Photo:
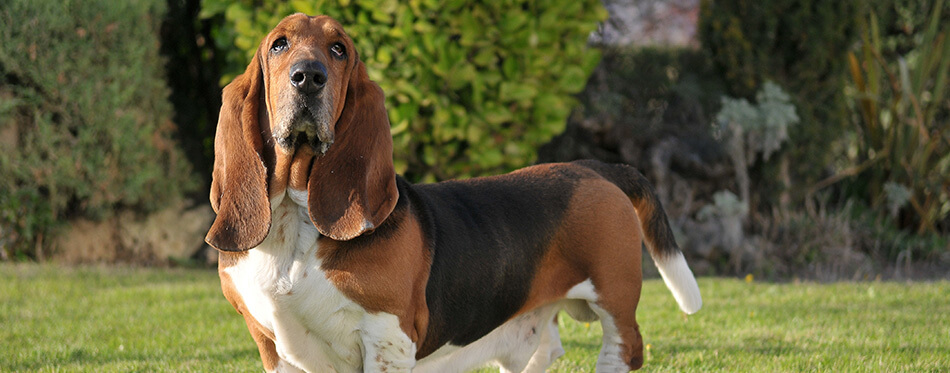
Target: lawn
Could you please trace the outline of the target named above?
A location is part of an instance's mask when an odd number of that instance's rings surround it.
[[[699,313],[685,318],[662,283],[656,280],[646,281],[638,315],[647,348],[644,371],[950,371],[950,282],[918,283],[871,282],[823,284],[780,284],[705,277],[699,281],[706,305]],[[220,293],[216,273],[210,270],[182,269],[77,268],[2,264],[0,268],[0,371],[158,371],[261,372],[256,349],[241,320]],[[562,339],[567,353],[551,369],[557,372],[593,371],[599,344],[599,323],[585,324],[562,318]]]

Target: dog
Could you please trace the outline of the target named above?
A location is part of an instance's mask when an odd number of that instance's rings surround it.
[[[219,251],[219,273],[224,296],[244,318],[267,372],[462,372],[493,362],[506,372],[541,372],[563,353],[555,315],[562,308],[577,320],[601,320],[604,332],[596,370],[607,372],[636,370],[643,364],[643,344],[635,316],[641,288],[641,245],[643,240],[683,312],[694,313],[702,306],[697,283],[672,235],[668,221],[651,185],[634,167],[589,161],[537,165],[499,176],[414,185],[394,174],[392,140],[382,89],[369,79],[352,41],[341,25],[330,17],[295,14],[284,18],[263,40],[247,69],[226,86],[214,141],[215,155],[210,200],[216,216],[205,240]]]

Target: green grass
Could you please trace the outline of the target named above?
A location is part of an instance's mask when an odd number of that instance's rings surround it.
[[[704,278],[699,281],[706,305],[697,315],[684,317],[661,282],[654,280],[645,282],[638,317],[647,348],[644,371],[942,371],[950,371],[950,282],[918,283],[867,282],[863,283],[803,284],[747,283],[741,280]],[[0,371],[158,371],[261,372],[256,348],[246,331],[242,320],[221,295],[214,270],[104,268],[66,268],[51,266],[1,264],[0,269]],[[600,324],[584,325],[562,316],[562,338],[567,354],[556,362],[551,372],[593,371],[599,346]]]

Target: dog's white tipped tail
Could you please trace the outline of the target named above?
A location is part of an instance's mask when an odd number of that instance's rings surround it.
[[[702,300],[697,282],[682,253],[678,251],[659,259],[654,256],[654,261],[666,285],[671,291],[681,310],[688,314],[692,314],[698,311],[702,305]]]

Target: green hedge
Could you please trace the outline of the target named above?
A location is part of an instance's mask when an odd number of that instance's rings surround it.
[[[61,1],[5,0],[0,5],[0,169],[0,249],[19,255],[63,219],[77,216],[100,218],[109,216],[114,209],[126,207],[146,212],[166,204],[194,185],[190,168],[171,138],[176,126],[171,122],[172,108],[168,102],[157,33],[165,5],[163,0],[120,1],[104,0]]]
[[[386,93],[393,136],[397,171],[414,180],[435,180],[508,171],[534,162],[537,147],[562,131],[574,103],[572,95],[583,89],[588,76],[599,60],[599,52],[586,46],[587,36],[607,14],[598,0],[531,1],[527,0],[484,1],[446,1],[426,0],[403,2],[389,0],[341,1],[243,1],[205,0],[202,16],[220,22],[214,37],[221,52],[227,53],[223,84],[244,70],[259,42],[284,16],[294,12],[329,15],[339,20],[353,38],[373,80],[377,81]]]

